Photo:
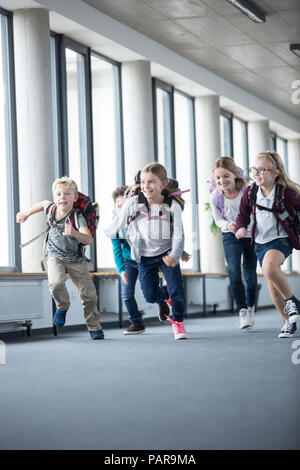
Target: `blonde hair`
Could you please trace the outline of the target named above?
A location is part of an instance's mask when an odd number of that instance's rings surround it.
[[[52,188],[52,192],[54,193],[57,186],[60,185],[64,185],[66,188],[71,190],[75,192],[74,193],[78,192],[78,188],[76,182],[70,178],[66,176],[62,176],[64,177],[58,178],[53,182]]]
[[[275,182],[285,188],[289,188],[295,191],[300,196],[300,185],[290,179],[284,167],[284,164],[280,156],[277,152],[273,151],[266,151],[260,153],[257,158],[263,158],[267,160],[272,166],[274,170],[279,170],[279,175],[275,178]]]
[[[240,191],[242,189],[245,184],[245,180],[241,177],[240,172],[240,168],[236,166],[233,157],[224,156],[222,157],[218,157],[215,161],[212,168],[213,176],[214,174],[215,169],[220,168],[226,169],[235,175],[235,183],[236,189]]]
[[[168,183],[166,187],[163,189],[162,194],[167,196],[172,193],[175,192],[180,191],[179,187],[174,184],[176,180],[168,178],[166,169],[162,164],[155,162],[148,164],[144,169],[143,167],[142,172],[148,173],[151,172],[156,176],[163,182],[167,180]],[[179,204],[182,210],[184,210],[184,206],[185,202],[183,198],[179,195],[174,195],[176,196],[172,196]]]

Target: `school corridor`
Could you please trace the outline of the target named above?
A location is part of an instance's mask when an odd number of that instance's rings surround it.
[[[142,335],[124,336],[119,328],[105,329],[105,341],[91,341],[86,329],[76,330],[67,329],[58,336],[34,332],[31,338],[14,335],[1,335],[6,345],[6,364],[0,365],[0,449],[101,449],[110,450],[139,449],[175,450],[202,449],[300,449],[300,335],[298,331],[292,339],[277,339],[282,322],[275,310],[262,310],[257,313],[255,328],[250,331],[238,330],[238,316],[191,317],[185,321],[190,340],[174,341],[170,324],[147,323],[146,333]]]

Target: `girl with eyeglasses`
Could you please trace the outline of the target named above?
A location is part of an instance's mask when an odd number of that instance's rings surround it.
[[[297,225],[297,213],[300,209],[300,186],[291,180],[287,174],[280,156],[275,152],[267,151],[259,154],[255,162],[255,166],[250,169],[255,181],[244,194],[241,201],[239,214],[236,223],[236,238],[240,240],[247,234],[247,228],[250,222],[250,216],[253,212],[254,220],[251,233],[252,243],[254,243],[255,251],[268,285],[271,297],[275,306],[282,316],[284,324],[279,334],[280,338],[292,337],[297,329],[296,323],[300,310],[300,303],[293,293],[286,277],[280,269],[285,260],[292,252],[293,248],[300,249],[299,235]]]
[[[240,202],[246,186],[246,180],[243,172],[235,163],[232,157],[220,157],[215,160],[212,170],[213,172],[213,180],[208,181],[216,188],[210,193],[210,206],[215,222],[222,232],[222,238],[231,291],[239,314],[241,329],[251,329],[254,325],[254,314],[256,301],[257,285],[257,276],[256,272],[257,264],[257,259],[251,241],[250,227],[244,238],[237,240],[235,236],[235,231],[236,219],[238,215]],[[243,275],[245,282],[243,282],[241,267],[241,261],[243,257]]]

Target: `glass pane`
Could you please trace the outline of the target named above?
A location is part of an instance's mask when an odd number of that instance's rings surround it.
[[[14,215],[9,213],[10,200],[8,190],[12,187],[10,183],[11,179],[8,163],[11,159],[10,144],[9,120],[8,111],[9,107],[8,92],[9,88],[7,84],[8,79],[8,75],[6,55],[7,51],[6,36],[6,18],[0,14],[0,99],[0,165],[1,169],[0,176],[0,189],[1,211],[1,220],[0,243],[1,247],[0,254],[0,266],[9,266],[11,260],[9,255],[10,251],[9,241],[11,236],[12,228],[9,224],[9,217]]]
[[[181,190],[190,189],[191,191],[182,195],[186,202],[184,210],[182,214],[185,236],[185,251],[192,255],[197,248],[197,233],[193,226],[193,213],[192,188],[193,184],[192,179],[192,174],[195,169],[193,165],[194,157],[194,143],[192,113],[192,101],[186,97],[179,93],[174,93],[175,142],[176,156],[176,176]],[[182,263],[182,269],[193,269],[194,258],[191,258],[189,262]]]
[[[156,92],[157,114],[157,136],[158,156],[158,160],[161,164],[165,166],[167,170],[168,176],[172,177],[172,156],[171,133],[171,98],[169,93],[157,87]]]
[[[280,156],[283,161],[286,170],[288,173],[288,164],[287,145],[287,141],[284,139],[277,137],[276,142],[276,146],[277,152]]]
[[[233,118],[233,140],[234,158],[235,162],[238,166],[244,170],[246,177],[249,177],[248,162],[247,141],[247,137],[246,128],[247,124],[239,119]]]
[[[94,166],[95,199],[100,204],[100,216],[101,224],[108,222],[103,220],[103,215],[107,214],[112,217],[113,205],[113,201],[111,194],[116,187],[121,184],[121,179],[119,170],[121,158],[120,129],[120,117],[118,71],[117,67],[95,56],[91,56],[91,61],[92,83],[92,102],[93,124]],[[97,231],[97,266],[102,268],[113,267],[114,261],[111,242],[101,229]]]
[[[276,151],[276,137],[275,135],[271,135],[270,138],[270,150],[275,151]]]
[[[221,143],[221,148],[222,156],[232,156],[231,134],[231,120],[223,116],[220,116],[220,123]]]
[[[66,65],[67,95],[68,148],[69,166],[69,176],[76,181],[81,192],[88,193],[87,174],[86,168],[87,156],[86,121],[85,83],[85,79],[84,56],[72,50],[66,48]]]

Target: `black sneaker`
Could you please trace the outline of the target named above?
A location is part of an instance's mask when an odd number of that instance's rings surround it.
[[[297,300],[295,301],[291,299],[289,299],[288,301],[287,299],[286,305],[284,309],[284,312],[288,314],[289,320],[289,322],[294,323],[296,323],[298,316],[299,316],[300,304]]]
[[[165,322],[167,320],[167,316],[169,316],[170,312],[169,306],[168,305],[165,301],[163,304],[159,305],[158,317],[161,322]]]
[[[296,323],[292,323],[288,320],[285,320],[284,324],[279,335],[277,336],[280,338],[288,338],[293,336],[297,329]]]
[[[145,332],[145,327],[143,324],[139,323],[133,323],[122,333],[125,335],[141,334]]]

